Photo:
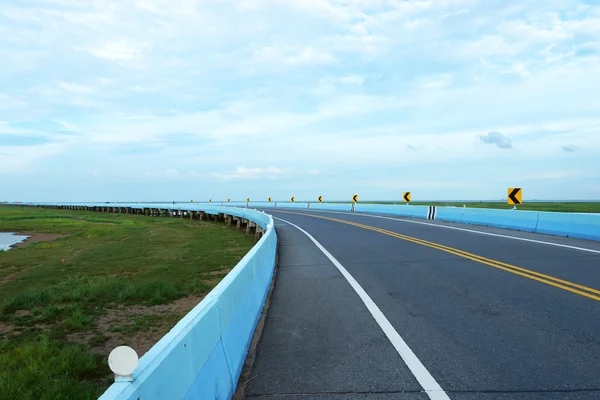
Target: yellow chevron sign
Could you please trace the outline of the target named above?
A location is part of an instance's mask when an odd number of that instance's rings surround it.
[[[323,196],[319,196],[318,199],[319,202],[322,202]]]
[[[250,202],[250,198],[247,198],[247,202]]]
[[[353,202],[356,202],[354,203],[358,202],[358,195],[356,194],[355,193],[352,197]]]
[[[272,202],[272,198],[270,196],[268,199],[269,202]]]
[[[410,202],[411,200],[411,193],[409,192],[404,192],[403,197],[403,198],[406,202]]]
[[[209,199],[209,202],[212,203],[212,199]]]
[[[230,202],[230,198],[229,199],[228,197],[227,202]]]
[[[508,204],[514,205],[521,204],[522,204],[522,189],[520,188],[509,188],[508,191]]]
[[[290,202],[294,202],[295,201],[295,197],[292,196],[290,200],[292,201]]]

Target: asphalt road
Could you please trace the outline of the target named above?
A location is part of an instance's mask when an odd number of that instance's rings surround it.
[[[275,217],[291,222],[309,233],[356,281],[443,392],[425,392],[421,382],[425,373],[415,368],[405,354],[401,355],[375,315],[341,271],[307,235],[295,227],[277,219],[276,228],[279,239],[279,261],[274,290],[245,395],[247,399],[427,399],[432,398],[469,399],[600,399],[600,243],[451,223],[327,212],[265,210]]]

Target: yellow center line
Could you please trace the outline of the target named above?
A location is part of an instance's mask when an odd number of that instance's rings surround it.
[[[390,236],[425,246],[439,250],[490,266],[546,284],[574,293],[599,301],[600,297],[593,294],[600,294],[600,290],[589,287],[520,267],[491,259],[447,246],[383,229],[367,225],[335,218],[313,215],[309,214],[275,210],[281,213],[305,216],[315,218],[333,221],[381,233]]]

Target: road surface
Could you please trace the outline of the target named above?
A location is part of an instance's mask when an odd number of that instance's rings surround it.
[[[273,293],[245,395],[245,399],[366,399],[485,399],[600,399],[600,243],[467,225],[391,217],[297,210],[276,211],[264,210],[274,216],[279,242],[279,260]]]

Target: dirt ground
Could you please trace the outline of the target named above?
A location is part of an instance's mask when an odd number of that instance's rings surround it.
[[[55,234],[49,234],[30,232],[14,232],[15,235],[28,236],[25,240],[16,244],[10,247],[11,249],[15,249],[24,247],[32,243],[52,241],[66,236],[65,235]]]
[[[126,345],[134,349],[140,358],[168,332],[175,324],[179,320],[200,303],[203,297],[188,296],[170,303],[151,307],[137,306],[120,306],[108,309],[106,315],[94,318],[93,323],[96,331],[106,339],[103,343],[92,347],[92,352],[99,355],[106,356],[116,347],[120,345]],[[131,324],[136,317],[151,316],[163,316],[172,315],[176,321],[158,319],[156,324],[147,329],[142,329],[131,335],[112,331],[111,329]],[[69,340],[77,343],[88,344],[96,334],[88,332],[68,335]]]

